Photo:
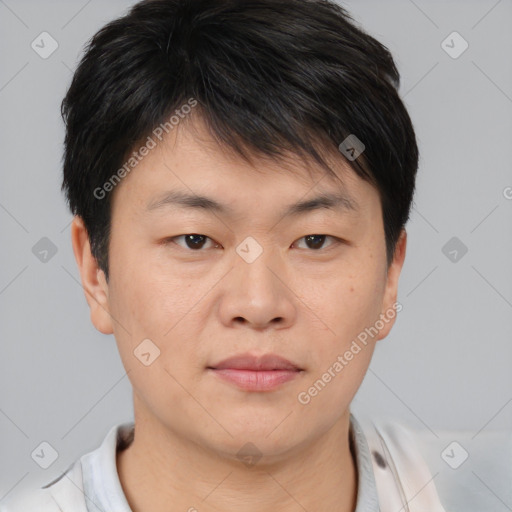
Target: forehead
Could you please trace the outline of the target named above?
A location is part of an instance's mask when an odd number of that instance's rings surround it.
[[[317,163],[289,153],[278,159],[251,154],[250,162],[221,146],[212,138],[202,123],[195,123],[191,131],[188,126],[169,133],[145,156],[114,191],[114,199],[119,194],[122,206],[129,202],[146,215],[157,215],[165,212],[181,210],[210,212],[219,215],[234,216],[245,208],[257,213],[270,209],[279,210],[283,216],[296,217],[308,212],[323,209],[354,215],[361,213],[365,203],[377,193],[372,186],[360,178],[341,155],[325,155],[326,160],[333,172],[333,176]]]

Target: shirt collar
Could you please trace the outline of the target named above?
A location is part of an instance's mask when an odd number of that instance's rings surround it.
[[[358,480],[357,489],[357,499],[355,512],[380,512],[377,488],[373,470],[373,463],[367,441],[361,426],[352,413],[350,413],[350,438],[351,448],[354,452],[357,470],[357,476]]]
[[[134,430],[134,422],[114,425],[109,431],[99,448],[81,457],[81,461],[87,512],[102,512],[106,511],[121,512],[132,512],[130,508],[120,482],[116,462],[117,451],[122,450],[132,442]],[[349,429],[350,445],[355,458],[357,473],[357,499],[355,512],[379,512],[378,498],[371,456],[363,429],[351,412]]]
[[[115,425],[109,431],[99,448],[81,457],[84,492],[87,510],[89,512],[132,512],[128,503],[120,482],[117,470],[116,456],[117,452],[129,443],[133,435],[134,422]]]

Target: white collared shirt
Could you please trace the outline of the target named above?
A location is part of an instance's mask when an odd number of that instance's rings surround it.
[[[390,419],[376,421],[358,415],[358,420],[350,414],[350,445],[355,459],[358,478],[357,502],[355,512],[475,512],[504,510],[512,505],[512,430],[487,431],[482,429],[476,433],[469,430],[442,430],[435,432],[428,428],[416,430]],[[117,473],[116,454],[131,442],[134,423],[125,423],[112,426],[99,447],[78,459],[58,478],[42,488],[10,494],[0,504],[0,512],[131,512]]]
[[[132,512],[130,508],[120,482],[116,462],[116,453],[131,441],[134,426],[133,422],[115,425],[111,428],[98,448],[82,456],[65,472],[57,479],[41,488],[29,493],[13,497],[0,505],[0,512]],[[363,431],[353,415],[350,415],[350,438],[355,457],[358,476],[358,492],[356,512],[380,512],[375,479],[373,473],[371,456]]]

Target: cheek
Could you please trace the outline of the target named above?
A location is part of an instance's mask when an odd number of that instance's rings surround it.
[[[329,426],[350,404],[361,384],[369,366],[375,346],[375,339],[364,330],[373,325],[379,315],[382,292],[380,287],[375,287],[375,280],[358,280],[354,277],[332,284],[332,288],[325,288],[321,302],[324,308],[318,308],[323,321],[321,334],[316,333],[312,359],[313,363],[310,377],[301,389],[304,400],[310,400],[304,411],[312,422],[319,422]]]
[[[323,307],[318,309],[322,314],[324,321],[330,328],[324,327],[325,334],[323,343],[319,344],[318,359],[319,363],[313,377],[319,390],[315,400],[318,408],[329,408],[331,403],[335,403],[342,407],[348,406],[358,389],[369,366],[375,346],[376,334],[372,328],[380,315],[385,286],[382,269],[371,259],[369,251],[369,257],[360,259],[357,265],[353,266],[337,280],[333,280],[325,285],[322,302]]]
[[[361,261],[361,265],[354,266],[348,271],[344,273],[340,270],[338,278],[325,281],[321,292],[309,297],[314,302],[311,308],[321,320],[314,322],[318,327],[313,338],[315,342],[311,353],[312,373],[307,385],[315,387],[311,391],[318,394],[312,400],[320,410],[328,410],[335,403],[340,411],[349,404],[359,387],[369,366],[375,346],[376,334],[370,328],[379,318],[384,290],[384,284],[380,269]]]
[[[130,378],[135,383],[134,388],[151,390],[151,385],[155,389],[173,390],[176,384],[165,371],[165,368],[181,382],[189,378],[185,372],[195,372],[198,360],[197,355],[201,349],[197,344],[200,338],[201,322],[191,321],[197,314],[197,308],[209,287],[193,282],[192,278],[169,270],[165,271],[151,262],[149,257],[140,249],[137,256],[113,258],[117,265],[112,267],[111,278],[112,282],[110,302],[112,315],[117,321],[114,333],[122,360],[126,370],[131,369]],[[158,358],[146,368],[135,355],[143,342],[147,344],[150,352],[158,353]],[[144,341],[149,339],[152,344]]]
[[[111,267],[112,287],[112,294],[110,302],[112,314],[125,323],[134,337],[150,337],[160,338],[170,331],[177,322],[186,315],[192,304],[198,301],[200,297],[190,282],[185,280],[178,274],[167,269],[163,269],[159,264],[154,262],[154,258],[150,251],[141,247],[137,249],[123,246],[115,247],[114,243],[111,251],[113,263]]]
[[[337,278],[331,277],[323,282],[321,287],[316,286],[314,293],[304,294],[304,300],[307,305],[316,315],[318,325],[322,332],[332,340],[332,345],[340,348],[367,327],[375,322],[380,314],[385,287],[385,283],[379,270],[369,265],[358,267],[354,267],[349,270],[341,268]]]
[[[192,287],[181,287],[179,282],[168,276],[163,276],[127,268],[112,276],[114,284],[112,300],[113,309],[112,313],[119,321],[114,333],[121,359],[134,389],[157,417],[160,411],[172,411],[171,403],[177,406],[186,398],[179,384],[190,379],[189,373],[196,371],[194,357],[195,351],[194,342],[197,338],[192,324],[185,322],[193,304],[199,301],[200,296],[195,297]],[[194,390],[189,383],[187,389]]]

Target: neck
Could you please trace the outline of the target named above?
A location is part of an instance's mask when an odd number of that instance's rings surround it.
[[[211,512],[221,510],[236,510],[240,512],[273,512],[277,509],[283,512],[302,510],[330,510],[338,512],[354,512],[357,498],[357,472],[349,441],[349,412],[347,411],[333,427],[316,440],[297,448],[293,453],[276,461],[264,463],[260,461],[251,466],[246,466],[234,457],[223,457],[173,433],[160,424],[136,419],[135,438],[128,448],[117,454],[117,468],[122,487],[133,512],[168,512],[170,503],[173,510],[192,512]]]

